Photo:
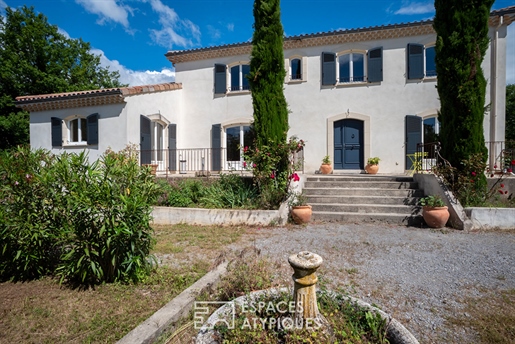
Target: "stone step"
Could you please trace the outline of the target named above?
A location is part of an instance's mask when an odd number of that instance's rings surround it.
[[[379,181],[332,181],[314,182],[310,182],[306,181],[304,186],[307,188],[313,187],[332,188],[369,188],[392,189],[418,189],[418,183],[414,182]]]
[[[363,213],[341,212],[330,212],[318,211],[313,213],[312,220],[318,222],[329,222],[352,223],[375,223],[399,225],[421,226],[423,222],[422,215],[416,215],[395,214],[383,213]]]
[[[339,195],[312,195],[307,197],[309,204],[324,203],[354,204],[386,204],[409,205],[417,205],[421,197],[408,197],[398,196],[378,197],[366,192],[366,195],[351,195],[347,196]]]
[[[314,182],[318,181],[322,182],[327,181],[360,181],[364,182],[371,181],[387,181],[408,182],[413,182],[413,177],[405,176],[380,176],[358,175],[351,175],[353,176],[345,175],[340,176],[338,175],[313,175],[307,177],[306,181],[310,182]]]
[[[424,195],[422,190],[416,189],[410,189],[370,188],[363,187],[359,188],[328,188],[314,187],[306,188],[306,186],[303,190],[306,196],[310,197],[315,195],[348,196],[375,196],[379,198],[382,197],[423,197]]]
[[[349,204],[327,203],[312,203],[312,208],[313,212],[321,211],[322,212],[332,212],[359,213],[357,214],[365,213],[369,214],[371,213],[394,214],[404,214],[408,216],[413,215],[418,215],[421,210],[421,206],[407,205],[373,204]]]

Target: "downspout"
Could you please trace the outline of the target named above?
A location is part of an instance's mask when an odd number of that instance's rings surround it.
[[[490,171],[493,171],[497,154],[497,145],[495,144],[496,138],[496,126],[497,94],[497,62],[498,54],[497,50],[498,40],[498,30],[503,24],[503,16],[498,16],[499,20],[498,24],[495,28],[492,46],[491,76],[491,81],[490,85],[491,89],[490,94],[490,130],[489,165]]]

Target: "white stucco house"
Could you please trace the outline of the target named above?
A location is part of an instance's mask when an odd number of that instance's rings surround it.
[[[417,143],[427,142],[431,133],[440,131],[436,117],[439,106],[434,58],[435,33],[430,20],[403,24],[336,31],[288,37],[284,41],[284,63],[287,74],[284,84],[284,91],[289,108],[289,136],[295,135],[307,142],[304,153],[304,171],[311,173],[318,169],[324,155],[330,155],[336,172],[362,172],[368,157],[381,157],[381,173],[403,173],[411,167],[408,155],[415,152]],[[87,149],[91,159],[95,159],[109,147],[118,151],[130,143],[141,144],[141,162],[158,164],[158,170],[172,172],[218,171],[241,168],[241,156],[237,146],[249,144],[249,127],[253,119],[252,98],[245,75],[249,72],[251,43],[239,43],[189,50],[168,52],[165,56],[175,67],[175,83],[57,94],[17,97],[17,106],[30,111],[30,143],[33,148],[46,148],[55,153]],[[486,101],[490,106],[484,118],[485,141],[504,141],[507,27],[515,20],[515,5],[490,13],[490,45],[482,65],[488,83]]]

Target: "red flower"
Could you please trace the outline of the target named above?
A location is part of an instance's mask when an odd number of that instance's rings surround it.
[[[494,174],[489,175],[492,177],[494,177]]]
[[[253,168],[257,168],[255,167],[257,166],[254,162],[252,166]]]
[[[245,154],[248,150],[248,146],[245,146],[244,149]]]
[[[498,190],[500,194],[504,194],[505,193],[501,190]]]
[[[288,178],[293,179],[294,182],[296,182],[300,181],[300,178],[297,173],[294,173]]]
[[[509,167],[507,170],[508,173],[511,173],[512,171],[511,167],[510,169]]]
[[[243,165],[243,167],[246,168],[247,166],[247,164],[244,160]]]
[[[497,165],[494,165],[494,168],[497,168]]]
[[[273,171],[270,176],[271,179],[275,179],[275,174]]]
[[[504,194],[508,194],[508,191],[505,191]]]
[[[476,177],[474,176],[476,176],[476,172],[473,171],[471,172],[472,176]]]
[[[512,160],[511,163],[512,166],[515,165],[515,160]]]
[[[504,184],[500,184],[500,187],[503,188],[504,186]]]

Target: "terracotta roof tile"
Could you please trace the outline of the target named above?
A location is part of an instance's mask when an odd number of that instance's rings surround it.
[[[28,111],[40,111],[67,108],[110,104],[121,103],[125,102],[125,97],[134,95],[182,89],[182,83],[166,83],[162,84],[139,86],[114,88],[61,93],[39,95],[21,96],[16,98],[16,105]]]

